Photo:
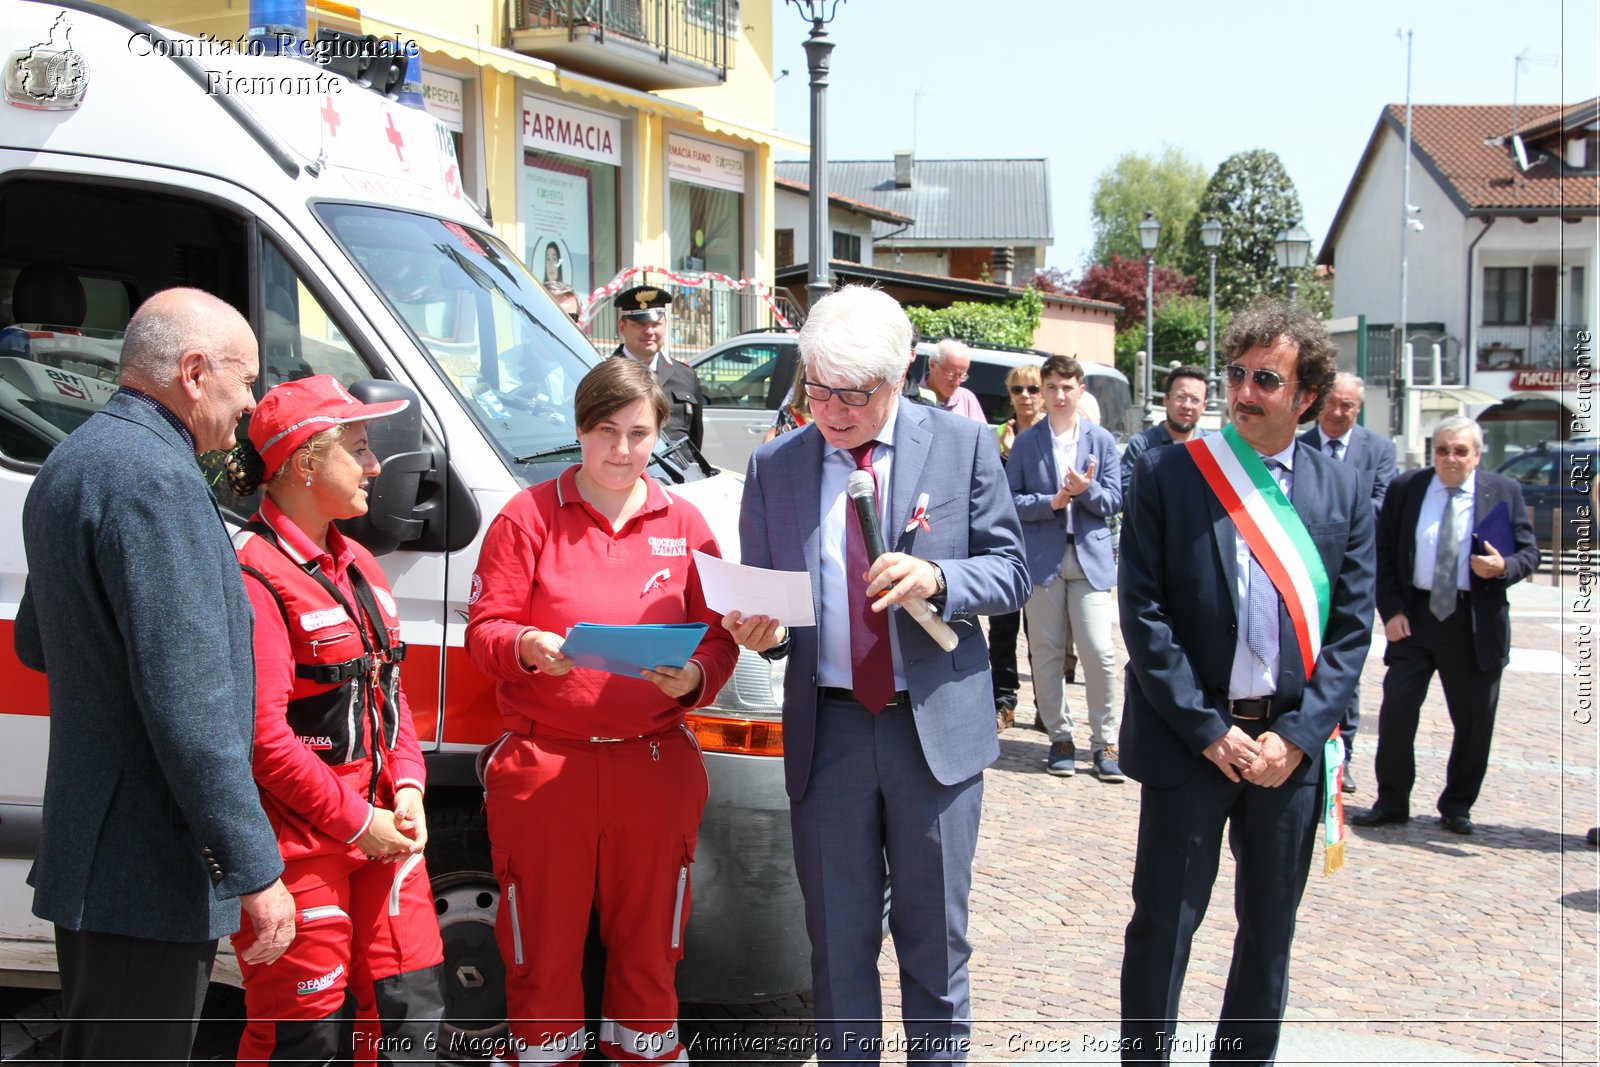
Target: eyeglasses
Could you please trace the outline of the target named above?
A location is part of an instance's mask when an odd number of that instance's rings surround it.
[[[1463,445],[1453,446],[1439,445],[1434,448],[1434,455],[1443,458],[1451,457],[1464,459],[1470,457],[1473,453],[1473,449],[1469,446]]]
[[[931,363],[931,369],[936,371],[943,375],[950,377],[961,383],[966,383],[970,374],[966,371],[957,372],[952,368],[940,363]]]
[[[870,389],[835,388],[803,380],[802,386],[808,398],[813,402],[827,401],[836,398],[844,405],[854,407],[866,406],[873,394],[885,384],[887,377]]]
[[[1030,395],[1038,395],[1042,389],[1039,385],[1013,385],[1009,387],[1011,395],[1021,395],[1025,392]]]
[[[1240,388],[1248,375],[1258,389],[1266,393],[1274,393],[1286,385],[1297,384],[1299,380],[1286,380],[1274,371],[1263,369],[1249,370],[1236,364],[1230,364],[1225,369],[1229,388]]]

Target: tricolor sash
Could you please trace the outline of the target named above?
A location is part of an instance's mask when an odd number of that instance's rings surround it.
[[[1285,603],[1309,680],[1314,670],[1330,611],[1330,584],[1320,556],[1304,524],[1255,450],[1241,439],[1231,423],[1220,432],[1184,443],[1197,467]]]
[[[1230,423],[1220,433],[1186,441],[1190,456],[1284,602],[1309,680],[1315,670],[1330,612],[1331,589],[1326,570],[1307,529],[1256,451],[1241,438]],[[1344,746],[1337,727],[1324,745],[1324,806],[1322,822],[1326,874],[1343,866],[1344,840],[1341,782]]]

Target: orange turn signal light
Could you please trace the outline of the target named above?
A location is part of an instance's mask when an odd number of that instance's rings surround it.
[[[782,723],[775,721],[730,718],[701,714],[689,714],[685,719],[703,751],[749,755],[781,757],[783,753]]]

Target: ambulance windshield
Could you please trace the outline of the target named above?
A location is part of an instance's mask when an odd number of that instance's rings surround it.
[[[513,463],[520,457],[538,457],[530,462],[568,464],[577,456],[562,449],[577,440],[572,398],[578,382],[598,358],[594,348],[558,308],[508,248],[492,235],[452,222],[408,212],[361,205],[326,203],[315,206],[323,222],[411,332],[457,393],[465,407]],[[540,476],[518,469],[518,475],[540,481]]]

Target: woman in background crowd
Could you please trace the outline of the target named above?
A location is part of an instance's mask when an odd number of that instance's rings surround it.
[[[989,653],[998,732],[1013,726],[1020,682],[1018,672],[1017,643],[1021,620],[1021,611],[990,617]],[[1016,436],[1044,417],[1039,367],[1032,365],[1014,367],[1007,375],[1006,382],[1014,415],[994,428],[1000,444],[1003,463],[1007,459]]]
[[[804,375],[804,362],[797,359],[794,377],[789,391],[782,402],[775,418],[773,427],[767,431],[763,437],[763,444],[786,432],[803,427],[810,421],[809,399],[802,386]]]

